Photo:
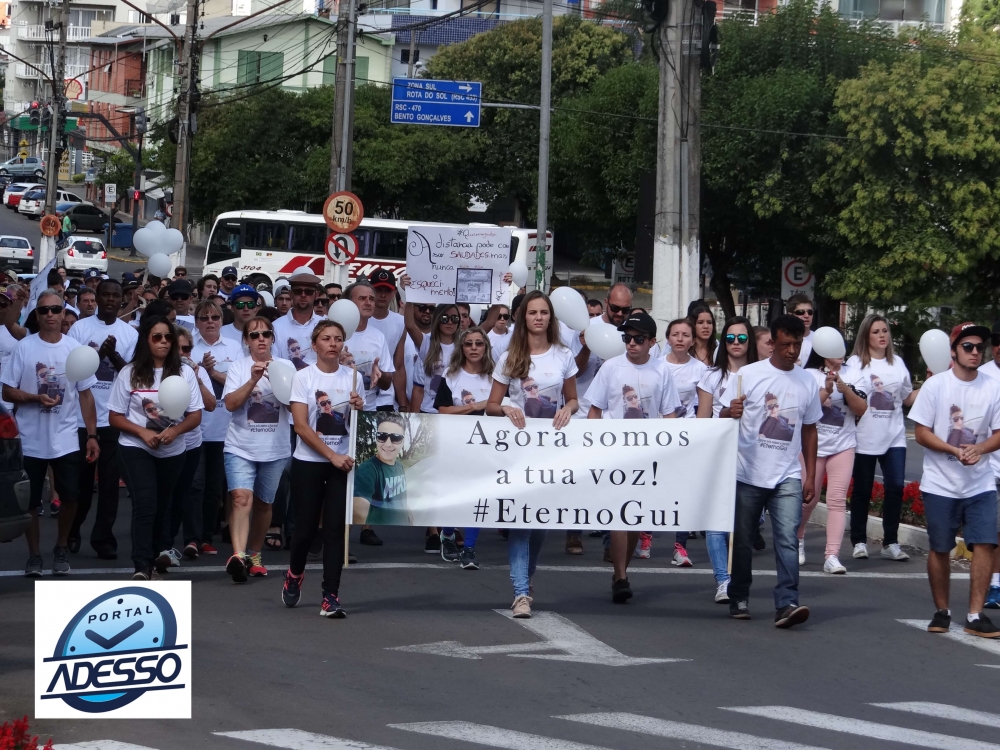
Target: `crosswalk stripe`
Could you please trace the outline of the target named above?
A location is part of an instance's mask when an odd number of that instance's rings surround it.
[[[556,718],[668,738],[681,739],[694,743],[738,750],[824,750],[817,747],[767,738],[731,731],[715,729],[704,726],[627,713],[609,712],[556,716]]]
[[[980,741],[839,716],[784,706],[750,706],[748,707],[724,707],[723,710],[772,719],[815,728],[863,736],[871,739],[898,742],[914,746],[933,748],[940,750],[1000,750],[1000,745],[985,743]]]
[[[945,638],[986,651],[1000,657],[1000,639],[990,639],[964,633],[960,622],[952,625],[948,632],[942,633],[929,634],[930,638]],[[900,619],[899,622],[926,632],[928,620]]]
[[[390,724],[388,727],[409,731],[509,750],[609,750],[602,747],[563,740],[485,725],[458,721],[446,721],[399,724]]]
[[[57,744],[53,746],[53,750],[152,750],[151,748],[112,740],[98,740],[71,744]]]
[[[926,716],[953,720],[965,723],[981,725],[1000,729],[1000,714],[979,711],[945,704],[929,702],[898,702],[896,703],[875,703],[869,704],[877,707],[913,713]]]
[[[392,748],[374,745],[368,743],[312,733],[296,729],[266,729],[262,730],[234,731],[230,732],[214,732],[213,735],[248,741],[291,750],[395,750]]]

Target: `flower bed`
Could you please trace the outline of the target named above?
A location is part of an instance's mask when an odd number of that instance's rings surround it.
[[[926,528],[925,510],[923,505],[919,482],[913,481],[904,485],[902,503],[901,522],[907,524]],[[873,487],[869,515],[881,516],[885,494],[884,485],[879,482],[874,482]],[[848,489],[847,500],[849,509],[854,483],[852,479]],[[823,488],[824,502],[827,484],[827,480],[824,476]]]
[[[17,720],[12,723],[4,722],[0,727],[0,750],[37,750],[38,737],[29,735],[29,724],[27,716]],[[53,741],[50,737],[45,744],[43,750],[53,750]]]

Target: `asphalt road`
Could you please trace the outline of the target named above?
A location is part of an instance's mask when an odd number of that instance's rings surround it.
[[[637,596],[624,607],[610,603],[610,566],[601,562],[600,539],[585,538],[585,556],[565,556],[560,535],[550,534],[534,579],[536,618],[517,622],[503,615],[512,600],[502,537],[484,530],[477,550],[485,569],[467,572],[423,553],[420,529],[380,528],[385,547],[351,546],[362,563],[345,571],[340,596],[350,616],[339,622],[318,617],[320,571],[308,569],[301,606],[289,611],[278,600],[287,552],[266,554],[270,576],[235,586],[221,571],[226,552],[175,568],[169,578],[193,581],[193,718],[189,720],[101,721],[39,720],[32,731],[78,750],[189,750],[193,747],[250,750],[263,744],[305,750],[364,748],[459,750],[470,747],[565,750],[636,747],[859,748],[889,740],[887,747],[997,748],[1000,646],[954,632],[947,637],[922,630],[933,610],[919,552],[908,562],[844,560],[850,573],[838,578],[820,573],[824,529],[810,526],[800,597],[813,608],[809,623],[786,632],[774,629],[771,593],[774,565],[771,548],[755,555],[757,573],[751,600],[752,622],[732,621],[713,600],[714,584],[702,539],[690,543],[695,568],[681,572],[669,565],[670,537],[656,537],[650,561],[634,561],[631,577]],[[33,713],[33,586],[19,574],[26,556],[23,540],[0,547],[0,721]],[[87,547],[72,559],[77,578],[127,580],[129,500],[123,495],[117,529],[121,560],[102,563]],[[958,619],[966,612],[967,577],[956,565],[951,603]],[[55,520],[42,518],[46,561],[50,565]]]

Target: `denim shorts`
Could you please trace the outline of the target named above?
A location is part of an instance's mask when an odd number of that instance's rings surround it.
[[[230,491],[237,489],[252,490],[255,497],[268,504],[273,503],[286,461],[284,458],[273,461],[263,462],[252,461],[228,452],[224,452],[224,461],[227,484]]]
[[[929,543],[932,550],[939,553],[949,553],[955,546],[955,538],[961,526],[964,543],[971,547],[977,544],[996,546],[998,542],[998,526],[997,493],[994,489],[966,498],[954,498],[922,492],[928,531]]]

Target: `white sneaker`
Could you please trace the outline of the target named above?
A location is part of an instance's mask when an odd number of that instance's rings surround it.
[[[868,559],[869,556],[866,543],[859,543],[854,546],[853,554],[853,558],[858,559]]]
[[[675,544],[675,552],[672,561],[672,565],[680,567],[692,567],[692,563],[685,550],[682,546]]]
[[[181,564],[181,555],[179,551],[172,547],[171,549],[161,552],[161,556],[165,555],[169,557],[170,559],[169,567],[179,567]]]
[[[715,596],[715,603],[728,603],[729,599],[727,590],[728,588],[729,582],[728,580],[718,584]]]
[[[846,574],[847,570],[840,562],[838,557],[836,555],[832,555],[826,558],[823,569],[824,573],[831,574]]]
[[[887,546],[883,546],[880,557],[897,561],[904,561],[909,559],[909,555],[901,550],[899,543],[894,543]]]
[[[799,565],[804,565],[806,562],[805,548],[803,538],[798,541],[798,559]]]

